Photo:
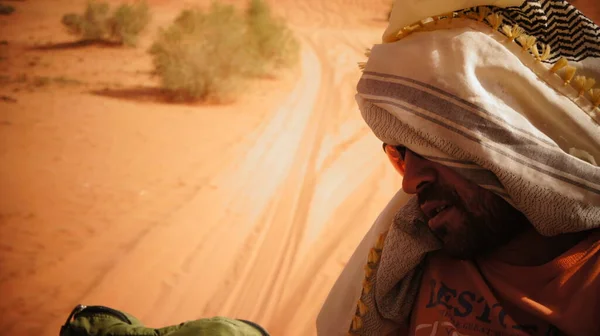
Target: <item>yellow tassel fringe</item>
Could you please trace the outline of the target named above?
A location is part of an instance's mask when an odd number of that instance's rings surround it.
[[[600,88],[590,89],[589,92],[591,97],[591,101],[594,108],[598,108],[600,105]]]
[[[371,248],[368,255],[368,263],[371,264],[378,264],[380,260],[380,255],[378,251],[374,248]]]
[[[385,240],[387,236],[387,233],[384,233],[380,235],[377,240],[374,248],[378,251],[382,251],[384,246]]]
[[[503,33],[508,37],[511,42],[518,38],[524,33],[523,29],[517,25],[512,26],[512,27],[507,25],[503,25],[502,28]]]
[[[499,28],[502,24],[503,20],[503,17],[496,13],[495,13],[488,15],[486,19],[495,31],[499,29]]]
[[[565,67],[564,77],[564,85],[566,85],[570,84],[576,72],[576,68],[568,65],[568,66]]]
[[[566,58],[562,57],[551,67],[550,72],[555,73],[559,70],[567,66],[568,65],[568,61]]]
[[[361,317],[355,315],[352,320],[352,325],[351,327],[353,331],[356,331],[361,329],[363,325]]]
[[[454,17],[455,12],[451,12],[443,14],[444,18],[445,16],[449,21],[449,23],[451,23]]]
[[[478,10],[477,21],[482,22],[491,12],[491,10],[487,7],[478,7]]]
[[[363,293],[365,294],[369,294],[372,288],[372,284],[369,280],[365,279],[363,281]]]
[[[522,50],[523,52],[528,51],[535,45],[536,41],[536,37],[523,34],[518,37],[517,40],[521,45],[522,46]]]
[[[534,59],[538,62],[546,61],[551,57],[552,49],[550,45],[540,43],[536,43],[536,38],[525,34],[523,29],[517,25],[503,25],[503,17],[496,13],[491,12],[488,7],[478,7],[477,12],[470,12],[466,14],[463,12],[451,12],[432,17],[432,21],[435,25],[441,20],[447,20],[450,24],[454,18],[467,18],[475,20],[479,22],[485,22],[496,31],[500,30],[511,42],[517,40],[522,47],[523,52],[529,51]],[[576,68],[569,65],[567,58],[561,57],[548,69],[552,73],[556,73],[564,68],[562,77],[565,86],[570,85],[577,91],[578,97],[587,97],[586,93],[588,93],[593,109],[600,108],[600,88],[592,88],[596,84],[596,80],[579,76],[575,76],[576,72]],[[423,20],[401,29],[396,36],[398,41],[405,37],[427,25]],[[366,66],[366,62],[359,62],[358,66],[363,72]],[[369,48],[365,53],[366,58],[370,56]]]
[[[541,44],[542,50],[541,54],[538,48],[536,43],[531,48],[531,50],[536,60],[539,62],[547,60],[550,57],[551,53],[551,49],[550,45],[545,44]]]
[[[367,312],[368,311],[368,307],[364,304],[362,300],[359,299],[357,306],[360,316],[364,316]]]
[[[375,270],[376,270],[380,261],[381,255],[387,235],[387,231],[379,235],[373,248],[369,252],[367,263],[364,265],[365,277],[363,283],[362,295],[367,295],[371,292],[373,284],[370,278]],[[366,315],[368,311],[368,306],[359,298],[356,307],[358,314],[353,317],[352,323],[348,335],[355,335],[355,333],[362,328],[362,316]]]
[[[573,81],[573,87],[575,87],[578,91],[578,97],[583,97],[586,92],[590,91],[595,84],[596,83],[595,79],[591,78],[587,78],[583,76],[576,76]]]

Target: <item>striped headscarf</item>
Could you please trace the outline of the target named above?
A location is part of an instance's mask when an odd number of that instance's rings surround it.
[[[600,228],[600,108],[600,84],[600,43],[600,28],[564,0],[428,0],[397,0],[382,44],[376,45],[368,53],[368,61],[360,66],[365,70],[358,84],[357,101],[364,119],[379,139],[391,145],[402,145],[428,159],[450,167],[470,180],[502,197],[526,215],[537,231],[547,236]],[[386,335],[406,326],[420,282],[421,271],[420,264],[426,254],[440,247],[429,231],[416,223],[425,221],[415,198],[400,191],[383,212],[354,254],[328,297],[317,322],[319,335]]]

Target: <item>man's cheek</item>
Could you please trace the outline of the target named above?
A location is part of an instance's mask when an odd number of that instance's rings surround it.
[[[469,212],[467,213],[481,212],[483,208],[480,203],[482,198],[476,192],[466,189],[468,190],[462,190],[458,192],[459,200],[461,203],[458,207],[462,207],[464,211]]]
[[[469,227],[469,217],[466,212],[460,209],[455,209],[457,210],[449,212],[447,219],[446,226],[447,231],[449,232],[451,236],[456,237],[457,240],[464,241],[469,230],[473,229]]]
[[[477,217],[485,217],[490,215],[490,210],[493,209],[495,200],[494,195],[482,189],[478,191],[471,191],[466,194],[463,199],[467,201],[467,210],[472,216]]]

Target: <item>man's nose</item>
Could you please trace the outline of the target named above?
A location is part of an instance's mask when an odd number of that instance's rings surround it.
[[[405,156],[405,169],[402,183],[402,187],[405,192],[409,194],[416,194],[426,187],[429,184],[435,181],[437,177],[437,173],[431,161],[428,160],[421,157],[409,150],[407,150]]]

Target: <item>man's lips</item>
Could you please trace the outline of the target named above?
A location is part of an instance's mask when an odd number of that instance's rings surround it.
[[[421,207],[422,212],[424,213],[427,218],[431,220],[432,219],[445,210],[452,206],[452,205],[446,202],[438,202],[428,201],[430,202],[425,202]]]
[[[452,204],[445,202],[426,202],[420,207],[428,219],[427,225],[434,235],[441,241],[442,241],[447,234],[447,230],[446,226],[448,217],[452,213],[455,208]]]
[[[428,223],[427,223],[430,229],[436,236],[440,238],[444,238],[448,233],[447,228],[448,221],[451,217],[453,212],[455,212],[456,208],[452,206],[448,206],[432,218],[429,219]]]

